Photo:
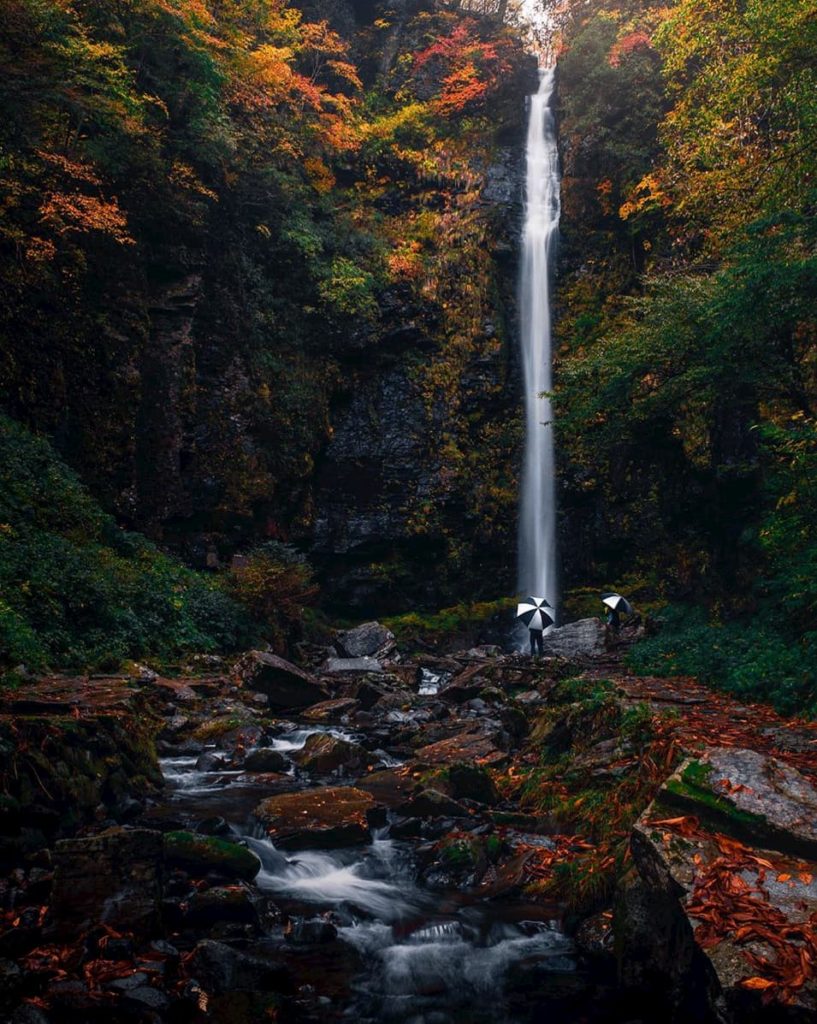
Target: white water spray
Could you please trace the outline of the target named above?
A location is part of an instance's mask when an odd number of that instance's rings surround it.
[[[560,185],[557,140],[554,116],[550,106],[554,85],[555,71],[542,70],[539,91],[531,97],[526,152],[526,200],[519,296],[521,344],[524,374],[526,418],[526,441],[521,493],[518,585],[522,593],[546,598],[556,608],[558,598],[556,559],[555,472],[551,402],[540,395],[551,390],[551,311],[550,292],[554,250],[557,239],[560,213]]]

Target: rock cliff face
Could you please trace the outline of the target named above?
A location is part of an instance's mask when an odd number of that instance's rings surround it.
[[[305,21],[328,21],[348,50],[342,104],[353,111],[322,151],[304,126],[282,122],[283,145],[261,153],[250,110],[237,113],[232,92],[199,123],[173,84],[199,72],[169,63],[143,73],[165,78],[145,90],[179,106],[166,129],[167,163],[140,177],[145,145],[133,141],[107,172],[128,227],[129,245],[72,233],[74,266],[30,285],[30,268],[15,274],[15,301],[0,313],[0,400],[11,416],[53,439],[58,450],[120,522],[179,552],[196,567],[215,567],[266,539],[296,543],[320,564],[328,598],[354,613],[419,602],[439,606],[448,598],[497,591],[497,570],[514,564],[516,467],[521,440],[514,329],[515,251],[521,216],[525,95],[535,89],[535,63],[510,28],[427,0],[363,4],[317,0],[296,5]]]
[[[434,606],[456,596],[464,577],[480,590],[514,565],[515,521],[515,476],[522,433],[514,303],[516,246],[522,210],[524,171],[522,144],[524,104],[521,91],[516,97],[517,122],[500,126],[519,143],[498,149],[487,168],[475,161],[471,172],[478,188],[454,198],[455,229],[470,228],[488,251],[481,253],[480,279],[469,281],[469,252],[460,268],[449,260],[450,287],[458,304],[469,298],[478,306],[479,323],[469,327],[475,334],[454,340],[445,336],[446,321],[431,306],[417,310],[396,300],[387,308],[385,331],[371,357],[351,367],[331,412],[331,437],[317,459],[314,486],[313,552],[324,568],[333,601],[367,614],[405,608],[405,589],[418,601]],[[416,209],[442,201],[441,189],[431,189],[416,198]],[[486,498],[490,487],[502,492],[494,502]]]

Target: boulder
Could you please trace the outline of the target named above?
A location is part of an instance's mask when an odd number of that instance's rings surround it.
[[[234,991],[291,991],[292,985],[290,973],[285,966],[277,962],[243,953],[221,942],[205,940],[199,942],[193,952],[189,966],[189,973],[195,976],[206,992],[216,995]]]
[[[256,901],[250,891],[241,884],[231,886],[218,886],[195,892],[187,902],[184,918],[185,924],[191,927],[206,928],[216,924],[231,923],[257,925],[259,921]]]
[[[468,817],[469,812],[465,807],[438,790],[430,788],[423,790],[411,798],[401,808],[401,814],[414,818],[461,817]]]
[[[486,680],[483,674],[484,668],[483,664],[478,663],[470,666],[456,675],[441,686],[437,692],[442,699],[455,703],[462,703],[476,697],[486,685]]]
[[[544,635],[544,655],[551,657],[561,657],[569,660],[576,658],[596,658],[604,654],[606,649],[605,643],[606,633],[604,625],[599,618],[587,618],[552,629]]]
[[[796,855],[817,859],[817,790],[810,780],[781,760],[751,750],[731,748],[709,748],[702,757],[686,761],[665,784],[661,792],[662,801],[688,811],[741,838]]]
[[[364,710],[370,710],[377,705],[383,709],[391,700],[398,706],[410,701],[412,694],[400,688],[400,682],[393,677],[384,675],[380,678],[368,676],[360,680],[355,687],[354,696]]]
[[[634,826],[630,843],[637,875],[623,889],[616,908],[615,928],[624,984],[642,990],[646,979],[660,979],[675,997],[675,1007],[690,1013],[701,1010],[688,1001],[697,995],[726,1020],[754,1019],[764,1008],[778,1020],[809,1020],[817,1013],[817,975],[812,966],[816,951],[811,926],[817,915],[817,846],[814,832],[817,791],[808,779],[783,762],[751,750],[712,748],[700,757],[688,759],[664,785],[655,801]]]
[[[296,793],[278,795],[264,800],[255,810],[255,815],[276,846],[284,850],[314,848],[325,849],[370,842],[371,838],[367,816],[375,812],[377,806],[373,797],[363,790],[352,787],[323,787]]]
[[[118,827],[89,838],[66,839],[57,842],[53,851],[54,879],[51,908],[55,937],[73,938],[87,922],[101,922],[118,931],[132,933],[136,939],[147,938],[159,932],[161,921],[160,903],[161,896],[163,836],[159,831]]]
[[[166,862],[173,867],[179,867],[195,876],[203,876],[211,872],[215,872],[227,878],[233,878],[251,881],[259,872],[261,865],[257,856],[244,846],[213,836],[205,836],[183,831],[168,832],[164,837],[164,853]]]
[[[288,767],[287,760],[281,752],[266,747],[258,747],[249,751],[244,759],[242,767],[247,772],[273,772],[277,773],[286,772]]]
[[[329,698],[329,694],[315,677],[276,655],[265,652],[253,651],[244,656],[236,666],[236,671],[245,689],[265,693],[271,707],[280,709],[311,706]]]
[[[335,644],[340,655],[345,658],[375,657],[379,660],[383,660],[393,653],[396,647],[394,634],[376,621],[372,621],[340,633],[336,637]]]
[[[212,751],[207,751],[199,755],[195,765],[196,771],[203,772],[213,772],[222,770],[227,768],[228,764],[224,757]]]
[[[447,783],[446,787],[451,796],[457,799],[470,799],[492,806],[499,802],[499,795],[492,779],[485,770],[472,764],[461,762],[451,765],[447,772]]]
[[[303,748],[293,753],[292,758],[302,769],[312,775],[326,775],[339,770],[350,772],[359,772],[375,760],[363,747],[358,744],[327,734],[316,733],[308,737]]]

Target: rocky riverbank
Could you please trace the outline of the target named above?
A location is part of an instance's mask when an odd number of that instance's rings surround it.
[[[489,999],[491,1019],[526,1022],[556,1011],[563,1020],[808,1020],[817,1008],[815,777],[817,728],[715,696],[692,681],[628,677],[595,619],[557,633],[543,662],[490,649],[402,656],[389,632],[374,623],[338,636],[334,650],[309,650],[298,667],[263,651],[172,678],[43,680],[4,696],[0,726],[6,748],[0,1001],[13,1024],[58,1024],[63,1021],[326,1020],[482,1021]],[[646,994],[657,1012],[644,1015]]]

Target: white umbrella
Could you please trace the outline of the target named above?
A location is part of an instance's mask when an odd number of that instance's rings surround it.
[[[543,630],[554,623],[555,619],[552,608],[544,597],[528,597],[517,605],[517,618],[521,619],[529,629]]]
[[[601,595],[602,601],[605,605],[618,612],[628,615],[633,614],[633,609],[630,603],[622,595],[612,592],[608,592]]]

